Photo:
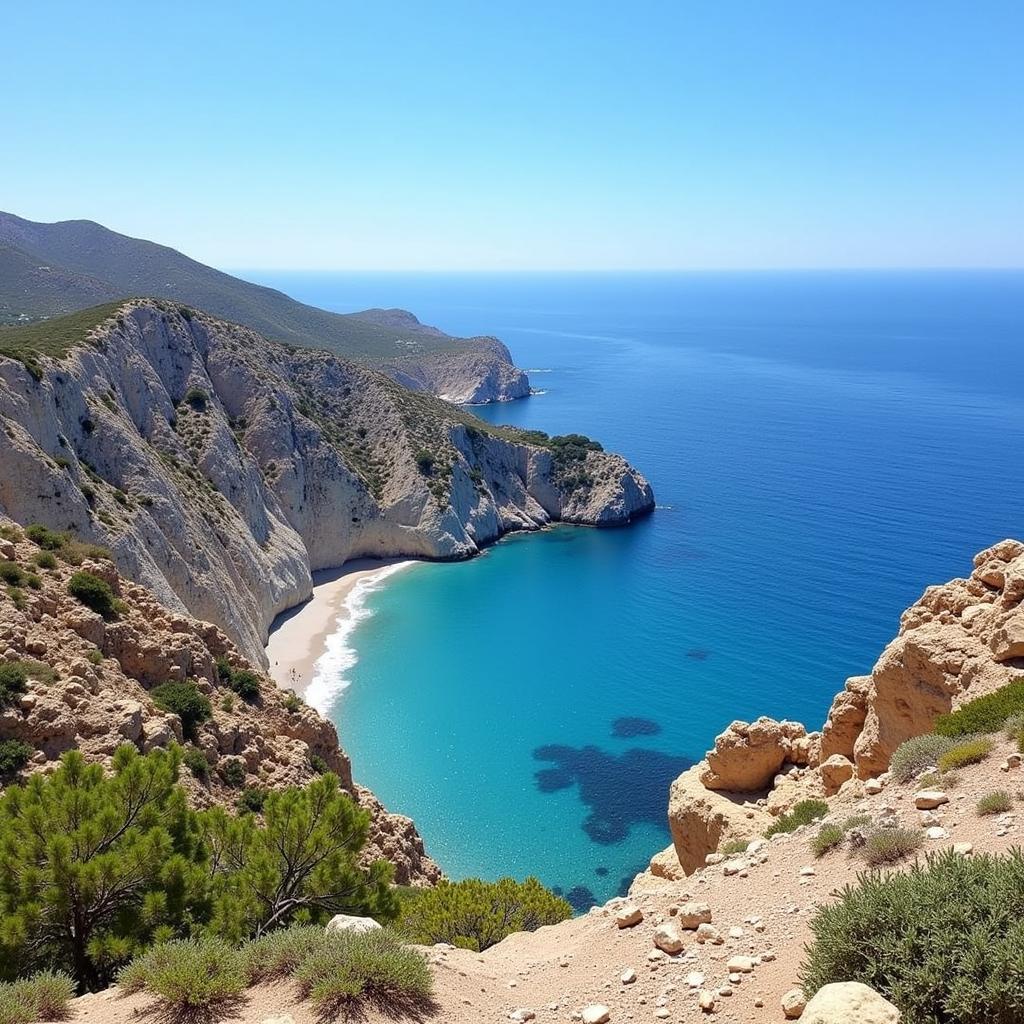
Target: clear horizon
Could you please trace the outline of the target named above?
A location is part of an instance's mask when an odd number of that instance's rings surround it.
[[[874,269],[1013,269],[1024,265],[1024,63],[1019,58],[1024,6],[1002,0],[985,3],[823,5],[797,0],[770,7],[683,3],[520,5],[511,10],[447,1],[425,10],[407,1],[374,10],[308,0],[288,8],[255,1],[244,15],[189,0],[176,6],[172,33],[163,10],[110,0],[87,6],[59,1],[5,12],[9,46],[0,70],[0,87],[8,97],[0,205],[31,220],[93,219],[119,232],[167,244],[213,266],[315,271],[626,271]]]

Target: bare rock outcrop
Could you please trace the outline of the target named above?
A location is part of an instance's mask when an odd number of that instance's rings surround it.
[[[724,840],[756,836],[773,817],[786,813],[802,799],[856,799],[864,790],[862,780],[875,778],[887,769],[893,751],[905,740],[932,730],[936,717],[1024,675],[1024,543],[1007,539],[977,554],[970,577],[931,587],[902,616],[898,636],[885,648],[870,676],[852,676],[834,699],[822,733],[807,733],[802,724],[762,718],[753,723],[733,722],[715,741],[704,762],[679,776],[671,789],[669,815],[675,858],[666,850],[651,859],[650,873],[668,878],[695,870]]]
[[[971,576],[928,588],[922,597],[902,615],[898,636],[886,647],[869,677],[853,677],[835,699],[822,735],[822,755],[838,754],[854,760],[859,777],[866,778],[884,771],[895,748],[907,739],[931,730],[936,717],[975,697],[994,690],[1020,676],[1024,670],[1024,543],[1007,539],[977,554]]]
[[[234,692],[221,669],[253,669],[220,628],[163,606],[148,589],[126,579],[99,552],[72,541],[49,553],[25,537],[18,526],[0,522],[0,557],[24,576],[25,584],[0,590],[0,659],[27,674],[24,692],[0,711],[0,740],[17,738],[34,750],[26,771],[48,771],[63,752],[77,748],[90,761],[106,762],[124,742],[144,752],[173,743],[186,745],[192,759],[179,778],[194,806],[235,805],[243,788],[263,790],[306,784],[325,769],[337,774],[342,787],[371,814],[371,831],[365,854],[368,859],[383,857],[394,863],[399,884],[432,884],[441,877],[410,820],[388,812],[370,792],[354,784],[349,759],[339,747],[335,727],[305,703],[264,677],[260,680],[258,697],[247,701]],[[152,689],[168,681],[191,681],[210,704],[210,717],[185,736],[180,717],[159,708]],[[104,619],[68,593],[68,582],[75,571],[87,572],[106,581],[118,603],[116,613]]]
[[[673,783],[670,792],[668,818],[677,860],[683,871],[688,875],[704,864],[706,855],[716,850],[722,842],[732,839],[751,839],[762,834],[771,822],[771,817],[762,806],[758,806],[756,798],[764,794],[738,793],[707,789],[702,779],[708,768],[707,762],[701,762],[680,775]],[[671,868],[665,867],[666,875]]]
[[[701,783],[709,789],[749,792],[766,789],[785,764],[806,765],[817,752],[817,737],[809,736],[803,724],[787,721],[776,721],[767,717],[761,717],[751,724],[736,720],[722,733],[716,737],[714,749],[706,754],[706,766],[701,774]]]

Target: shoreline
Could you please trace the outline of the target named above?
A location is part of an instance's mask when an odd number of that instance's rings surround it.
[[[413,564],[415,560],[400,558],[378,559],[361,558],[352,560],[337,569],[319,570],[313,573],[313,593],[307,600],[279,614],[271,625],[265,650],[269,663],[268,674],[279,687],[293,690],[326,716],[331,700],[345,686],[337,677],[340,672],[355,663],[345,641],[348,635],[362,617],[360,613],[363,597],[391,575]],[[332,656],[330,665],[320,666],[327,656]]]

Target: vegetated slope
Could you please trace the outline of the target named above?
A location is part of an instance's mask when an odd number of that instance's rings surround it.
[[[269,338],[293,345],[325,348],[343,356],[365,360],[401,376],[405,385],[448,396],[455,402],[484,402],[522,397],[530,392],[527,376],[515,367],[505,346],[493,338],[457,339],[421,324],[411,313],[371,310],[358,314],[337,314],[301,303],[277,290],[247,282],[200,263],[167,246],[125,236],[88,220],[36,223],[0,211],[0,323],[27,316],[56,315],[111,299],[148,295],[179,301],[257,330]]]
[[[194,806],[233,805],[246,794],[253,801],[265,790],[305,784],[328,769],[338,775],[342,786],[373,814],[373,824],[366,858],[384,857],[396,864],[396,878],[404,884],[436,881],[439,875],[409,819],[387,813],[373,795],[354,784],[348,758],[339,748],[335,727],[302,701],[257,673],[218,627],[163,607],[147,589],[121,576],[103,551],[37,528],[26,531],[5,519],[0,524],[0,648],[4,655],[0,685],[0,787],[32,771],[45,769],[66,751],[77,748],[91,762],[108,760],[120,744],[129,743],[144,752],[176,742],[187,746],[186,767],[180,776]]]
[[[583,439],[554,439],[486,425],[445,402],[405,389],[383,374],[316,349],[288,349],[244,328],[168,302],[135,300],[43,324],[0,331],[0,387],[0,510],[19,523],[39,522],[109,547],[123,574],[150,587],[165,605],[220,625],[252,661],[261,661],[267,627],[277,613],[310,595],[312,572],[360,556],[469,557],[510,529],[534,529],[552,520],[599,525],[624,523],[654,507],[650,486],[624,460]]]
[[[0,323],[64,314],[117,298],[119,293],[111,284],[86,274],[79,273],[58,265],[53,265],[14,246],[0,242]]]

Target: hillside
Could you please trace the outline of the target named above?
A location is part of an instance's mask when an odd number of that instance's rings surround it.
[[[866,980],[843,974],[831,1010],[799,991],[823,911],[858,890],[871,868],[874,886],[914,872],[920,890],[929,856],[942,854],[946,886],[983,873],[998,862],[1023,870],[1019,862],[1024,691],[1018,691],[983,728],[972,700],[1003,693],[1024,668],[1015,630],[1024,597],[1024,543],[1006,540],[976,555],[971,576],[930,588],[902,617],[900,631],[881,655],[870,676],[857,677],[838,695],[822,731],[768,719],[728,725],[704,759],[678,779],[667,810],[676,842],[635,879],[628,895],[562,923],[512,935],[481,953],[444,944],[423,948],[434,978],[434,1004],[426,1015],[372,1007],[361,1020],[415,1019],[447,1024],[475,1024],[480,1021],[595,1022],[716,1020],[730,1024],[801,1019],[814,1024],[913,1024],[942,1020],[957,1024],[1019,1020],[1005,1005],[1021,992],[1019,976],[1004,960],[1019,938],[1020,887],[1004,895],[1014,905],[1004,910],[977,892],[964,893],[962,910],[934,884],[934,899],[873,905],[894,933],[852,930],[848,949],[828,952],[841,963],[859,964],[897,1002],[922,1001],[927,1009],[902,1015],[876,995],[873,1009],[857,1008],[848,981]],[[298,1024],[320,1020],[291,984],[256,984],[230,1012],[230,1019],[255,1024],[286,1014]],[[74,1000],[70,1020],[128,1022],[154,1009],[152,997],[109,991]],[[948,737],[931,735],[938,716],[958,708],[963,719]],[[932,742],[893,760],[898,745],[918,737]],[[944,956],[956,978],[945,977],[927,956]],[[923,922],[949,921],[937,934],[924,931]],[[928,1016],[927,1007],[948,1000],[951,1009]],[[896,744],[878,753],[879,734]]]
[[[410,386],[460,402],[484,402],[521,398],[530,392],[526,375],[515,367],[505,346],[493,338],[456,339],[423,324],[406,312],[371,310],[356,314],[337,314],[301,303],[279,291],[248,282],[199,263],[168,247],[123,235],[87,220],[40,224],[0,211],[0,323],[61,314],[110,300],[149,296],[178,301],[251,328],[273,340],[296,346],[321,348],[378,366]]]
[[[79,750],[90,762],[106,762],[120,744],[129,743],[144,752],[182,742],[201,756],[181,776],[193,806],[234,806],[246,790],[262,791],[306,784],[328,768],[337,775],[343,788],[372,813],[373,822],[366,858],[387,857],[396,867],[396,878],[403,884],[432,883],[440,873],[424,852],[422,842],[409,819],[388,813],[370,793],[354,784],[349,759],[339,747],[335,727],[302,702],[259,675],[218,627],[163,607],[147,589],[119,575],[104,549],[30,529],[31,540],[20,526],[0,520],[0,558],[5,584],[0,593],[0,645],[5,653],[4,664],[25,669],[24,693],[11,695],[0,683],[0,742],[14,740],[29,745],[27,771],[48,770],[66,750]],[[209,701],[210,715],[189,733],[180,717],[158,704],[161,684],[194,679],[198,693]],[[100,579],[109,587],[117,613],[104,615],[69,594],[69,581],[81,572]],[[225,676],[226,663],[256,691],[242,689],[239,676]]]
[[[24,327],[0,329],[0,397],[0,510],[20,523],[37,522],[107,546],[124,575],[151,588],[164,605],[219,625],[251,661],[262,662],[267,629],[276,614],[309,596],[312,572],[361,556],[454,559],[467,558],[512,529],[533,529],[552,521],[602,525],[622,524],[654,507],[650,486],[622,459],[581,438],[555,439],[489,426],[445,402],[407,390],[379,372],[314,349],[287,349],[246,328],[171,303],[139,299]]]

